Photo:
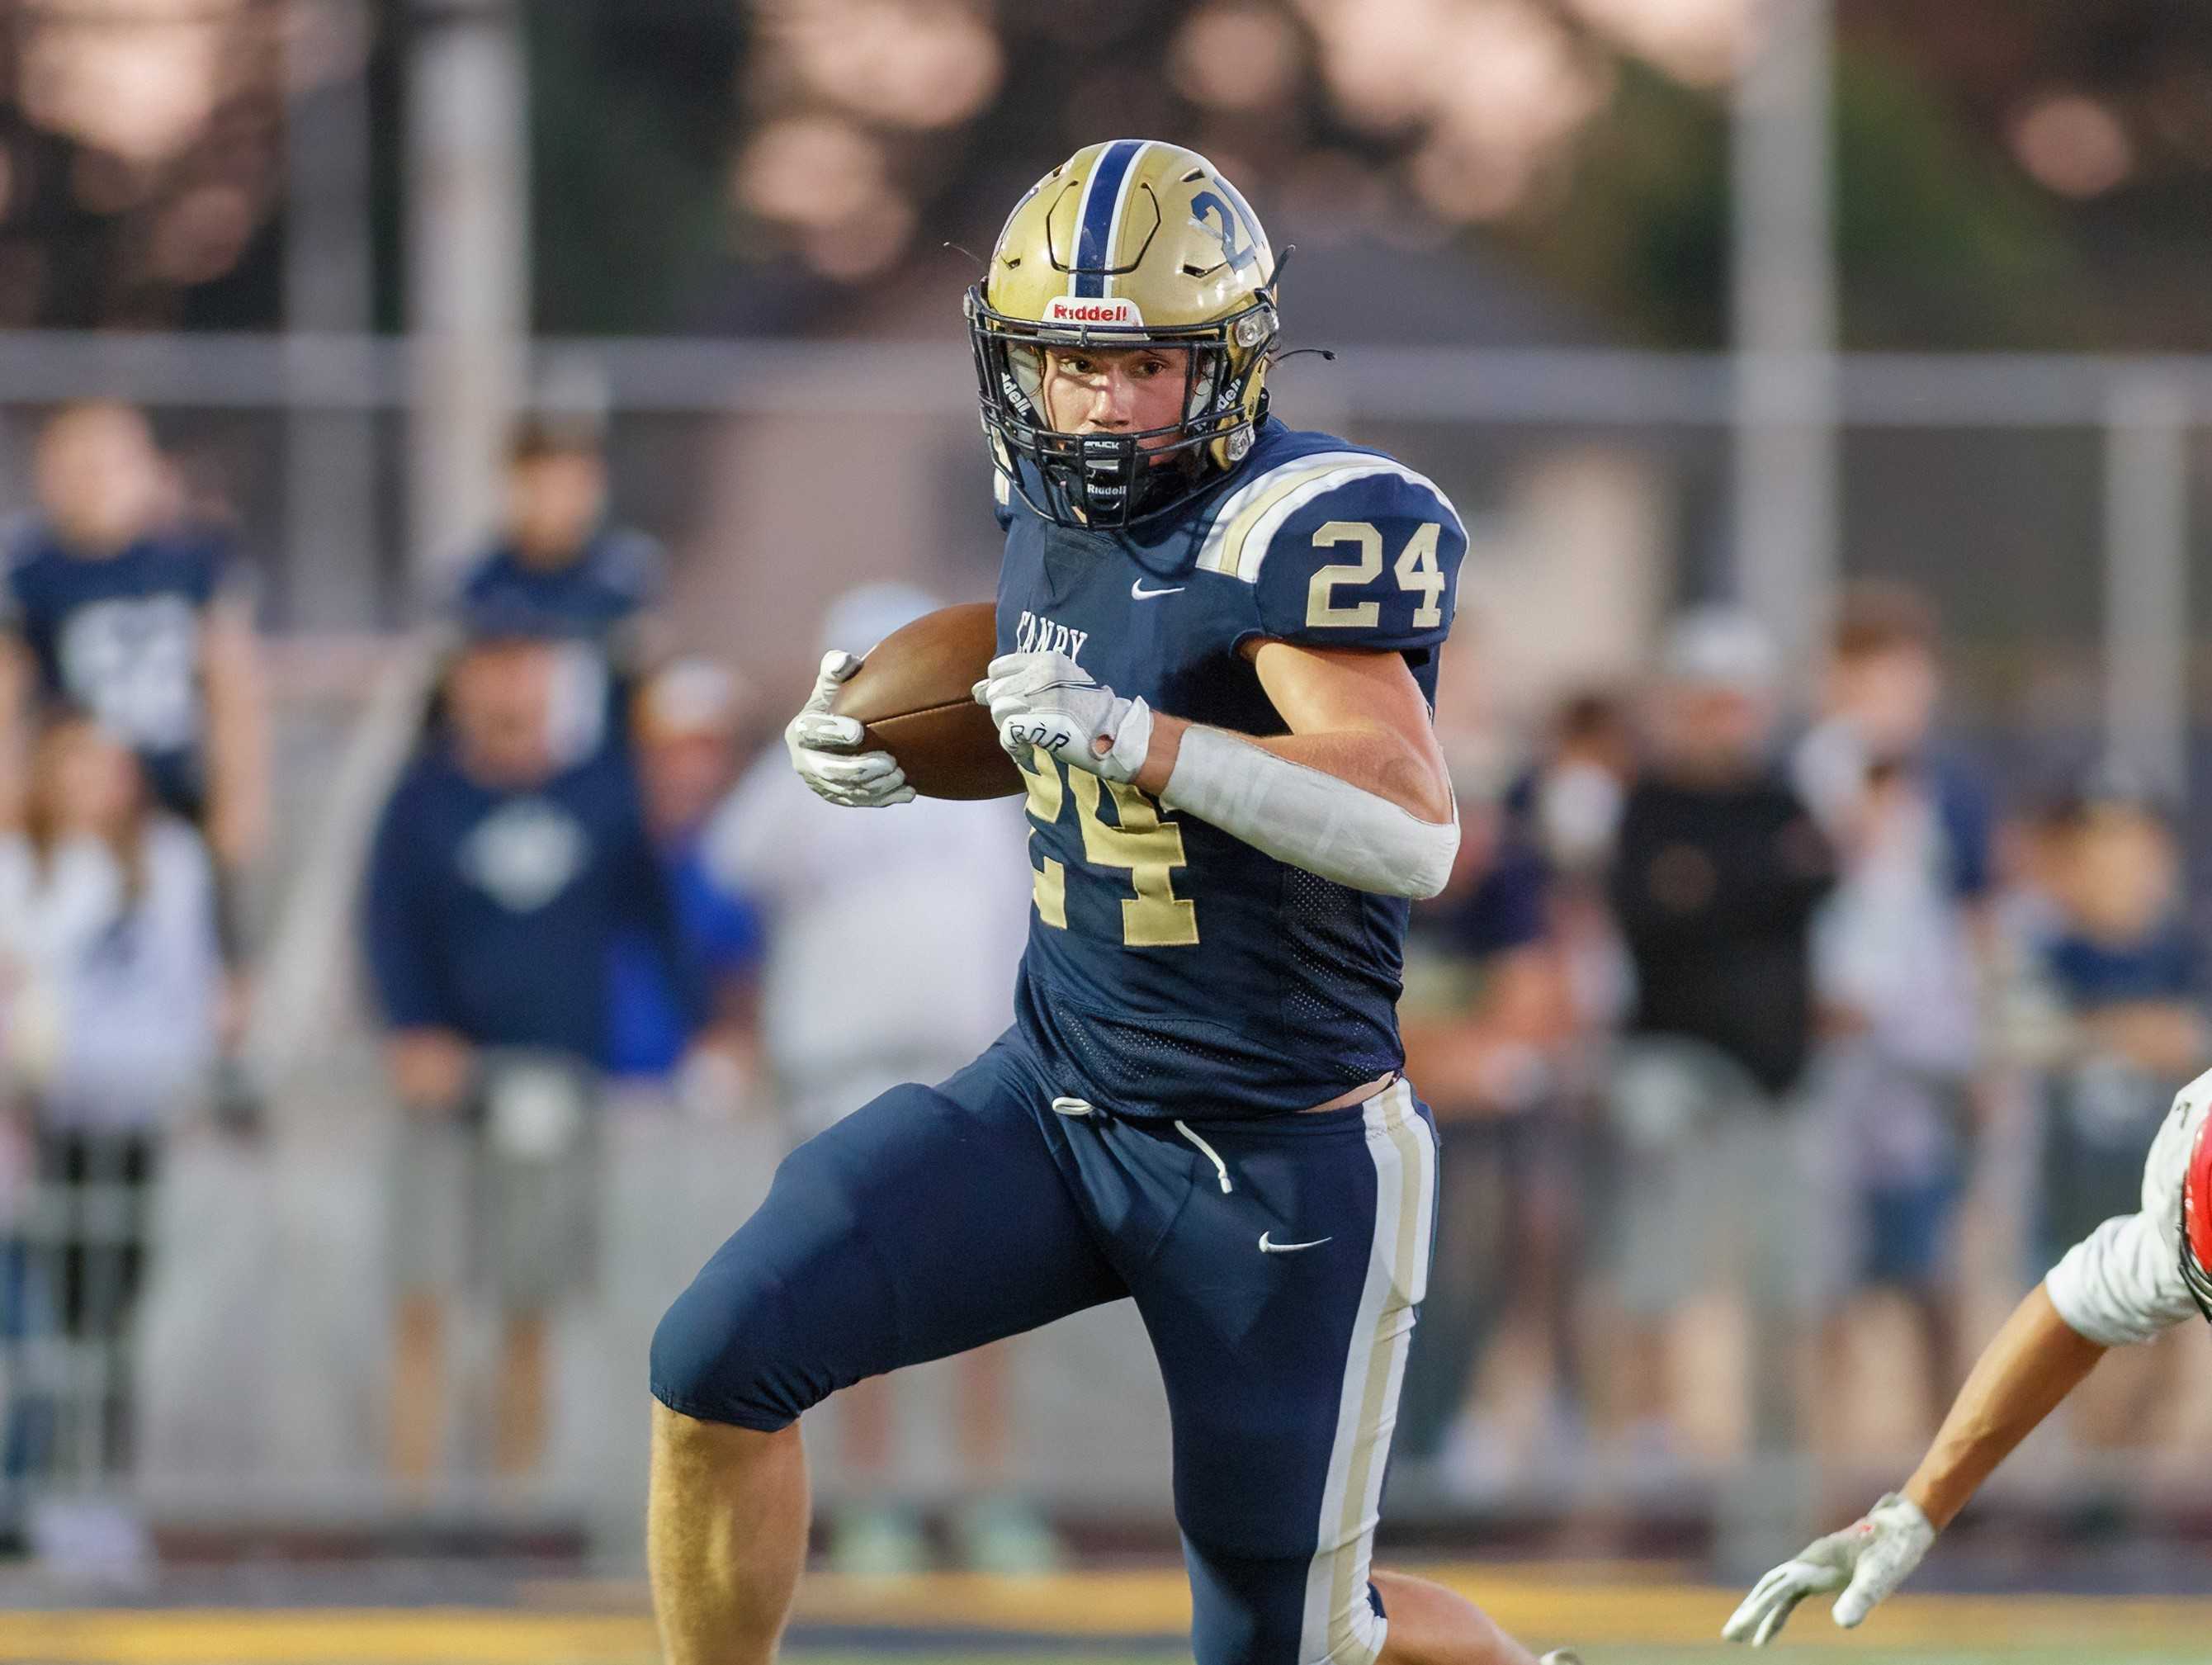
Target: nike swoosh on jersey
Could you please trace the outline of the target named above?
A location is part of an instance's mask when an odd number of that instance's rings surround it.
[[[1261,1252],[1270,1254],[1282,1254],[1293,1253],[1319,1246],[1333,1241],[1333,1237],[1302,1243],[1285,1244],[1270,1242],[1270,1231],[1263,1231],[1259,1240],[1259,1247]]]
[[[1182,592],[1186,586],[1182,586],[1148,590],[1143,587],[1143,579],[1133,580],[1131,592],[1133,599],[1150,599]]]

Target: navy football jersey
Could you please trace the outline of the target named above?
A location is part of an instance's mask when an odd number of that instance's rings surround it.
[[[6,586],[4,624],[20,635],[32,655],[42,697],[80,705],[137,753],[165,800],[191,814],[203,790],[204,722],[202,654],[204,613],[226,586],[225,545],[221,534],[210,528],[177,528],[145,537],[113,555],[86,556],[62,548],[43,520],[20,526],[13,540]]]
[[[1198,818],[1166,811],[1144,793],[1034,753],[1026,766],[1035,909],[1017,998],[1018,1025],[1059,1091],[1119,1114],[1147,1118],[1273,1114],[1311,1107],[1401,1065],[1395,1015],[1407,902],[1355,890],[1279,861]],[[1433,706],[1437,651],[1449,630],[1466,534],[1451,505],[1429,480],[1382,454],[1270,421],[1235,473],[1139,540],[1056,526],[1032,513],[999,480],[1006,546],[996,604],[999,652],[1060,651],[1121,695],[1198,723],[1261,736],[1287,732],[1239,646],[1254,638],[1401,653]]]

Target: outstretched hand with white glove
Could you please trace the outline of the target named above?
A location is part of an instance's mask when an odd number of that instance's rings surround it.
[[[1920,1507],[1899,1493],[1887,1494],[1858,1522],[1812,1543],[1795,1559],[1767,1572],[1723,1627],[1725,1639],[1763,1648],[1781,1631],[1796,1606],[1809,1595],[1841,1590],[1832,1612],[1837,1625],[1855,1628],[1914,1571],[1934,1540],[1936,1529]]]
[[[863,660],[851,653],[833,650],[823,655],[812,695],[785,729],[785,740],[793,769],[811,789],[827,801],[844,806],[879,807],[911,801],[915,795],[897,763],[887,750],[860,751],[866,732],[858,719],[834,714],[830,709],[838,688],[860,671]]]

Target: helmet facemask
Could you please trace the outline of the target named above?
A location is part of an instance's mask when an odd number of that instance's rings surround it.
[[[1180,507],[1243,458],[1265,409],[1265,392],[1256,392],[1277,330],[1275,308],[1263,297],[1228,319],[1186,327],[1039,324],[994,311],[978,284],[968,295],[966,307],[978,380],[982,424],[994,457],[1029,507],[1054,523],[1094,530],[1127,531]],[[1051,427],[1042,401],[1043,358],[1048,348],[1127,350],[1142,347],[1182,353],[1186,365],[1182,420],[1164,427],[1120,434],[1075,434]]]

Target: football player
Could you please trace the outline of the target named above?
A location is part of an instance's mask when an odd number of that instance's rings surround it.
[[[1780,1632],[1798,1603],[1810,1595],[1838,1592],[1832,1611],[1837,1625],[1855,1628],[1909,1576],[1987,1476],[2063,1401],[2112,1347],[2147,1342],[2197,1312],[2212,1320],[2212,1076],[2208,1072],[2179,1092],[2145,1162],[2140,1212],[2108,1220],[2074,1248],[2026,1298],[1981,1354],[1918,1468],[1900,1492],[1886,1495],[1853,1525],[1816,1541],[1763,1577],[1723,1627],[1726,1638],[1762,1648]]]
[[[1160,142],[1091,144],[1051,171],[1017,204],[966,304],[1006,548],[997,601],[999,654],[975,690],[1026,775],[1034,904],[1012,1029],[973,1065],[938,1085],[895,1087],[793,1152],[763,1205],[672,1307],[656,1334],[650,1554],[663,1638],[672,1665],[737,1665],[770,1658],[805,1553],[808,1492],[796,1419],[836,1388],[1125,1297],[1136,1302],[1164,1376],[1199,1665],[1531,1665],[1532,1655],[1443,1587],[1370,1570],[1370,1556],[1404,1360],[1429,1270],[1435,1189],[1434,1129],[1401,1068],[1395,1009],[1408,901],[1442,889],[1459,840],[1451,787],[1431,726],[1437,653],[1449,629],[1465,532],[1435,484],[1389,457],[1272,418],[1267,380],[1279,324],[1275,255],[1242,195],[1201,155]],[[913,796],[896,762],[828,707],[859,660],[834,652],[786,738],[796,771],[831,802],[884,806]]]

